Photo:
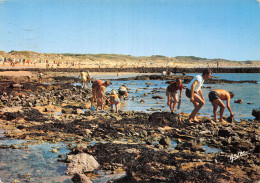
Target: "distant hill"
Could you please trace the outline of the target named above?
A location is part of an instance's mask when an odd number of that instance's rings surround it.
[[[162,55],[142,56],[138,57],[129,55],[115,54],[86,54],[64,53],[39,53],[31,51],[12,51],[8,53],[0,50],[0,57],[4,57],[14,59],[12,58],[20,59],[18,58],[24,59],[28,59],[32,61],[43,61],[47,60],[51,62],[56,61],[60,61],[64,63],[66,62],[73,63],[81,63],[79,64],[89,63],[107,65],[107,67],[111,66],[115,67],[119,65],[125,65],[150,66],[159,67],[163,66],[176,67],[195,67],[208,66],[209,64],[214,65],[218,63],[222,64],[222,66],[226,66],[226,65],[238,67],[240,66],[243,67],[249,66],[250,67],[260,67],[260,61],[249,61],[251,60],[240,62],[242,61],[233,61],[222,59],[210,59],[193,56],[185,56],[167,57]]]

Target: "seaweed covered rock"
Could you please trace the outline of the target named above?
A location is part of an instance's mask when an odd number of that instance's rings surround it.
[[[218,132],[218,135],[222,137],[227,137],[231,136],[232,132],[233,132],[232,129],[233,128],[228,128],[230,127],[226,128],[220,128]]]
[[[152,114],[149,117],[149,121],[157,124],[158,125],[164,125],[175,126],[175,125],[180,123],[181,121],[180,116],[176,114],[167,112],[156,112]]]

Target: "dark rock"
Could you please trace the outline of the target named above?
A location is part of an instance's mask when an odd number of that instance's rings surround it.
[[[152,96],[153,99],[164,99],[164,97],[156,95],[157,96]]]
[[[238,144],[237,148],[242,151],[246,151],[253,150],[253,146],[252,143],[251,143],[248,141],[242,141]]]
[[[145,102],[143,98],[142,100],[141,98],[140,103],[144,103]]]
[[[148,139],[145,141],[147,145],[152,145],[152,140],[150,139]]]
[[[166,125],[173,126],[178,125],[178,124],[180,121],[180,117],[179,115],[167,112],[155,112],[149,116],[149,121],[150,121],[159,125]]]
[[[240,143],[241,139],[237,136],[233,136],[231,139],[231,144],[234,145],[238,145]]]
[[[59,158],[63,158],[64,156],[61,154],[58,155]]]
[[[256,120],[260,120],[260,109],[253,109],[252,114],[256,119]]]
[[[73,109],[71,108],[63,108],[61,112],[67,114],[72,114],[73,113]]]
[[[234,122],[234,117],[229,116],[229,117],[226,118],[226,121],[230,123]]]
[[[8,87],[13,88],[24,88],[24,86],[20,84],[16,83],[17,84],[12,84]]]
[[[28,102],[27,105],[27,107],[33,107],[33,104],[30,102]]]
[[[75,183],[92,183],[92,182],[85,174],[81,174],[75,173],[77,174],[74,174],[73,178],[71,180]]]
[[[23,125],[18,125],[17,128],[21,130],[27,127]]]
[[[19,148],[18,145],[13,144],[9,147],[13,149],[18,149]]]
[[[243,100],[241,99],[237,99],[239,100],[235,100],[234,103],[237,103],[242,104],[243,102]]]
[[[251,134],[250,137],[252,143],[259,142],[260,142],[260,135],[256,134]]]
[[[185,78],[183,82],[184,83],[188,84],[191,80],[190,78],[188,79],[189,78]]]
[[[0,145],[0,149],[9,149],[11,146],[12,145]]]
[[[169,137],[167,135],[166,137],[162,137],[159,142],[159,144],[164,145],[170,146],[171,145],[171,141]]]
[[[148,96],[148,93],[144,93],[143,96]]]
[[[17,118],[17,113],[6,112],[5,111],[4,116],[6,116],[6,120],[10,120],[10,121]]]
[[[247,133],[242,131],[238,131],[237,134],[240,138],[243,138],[247,136],[248,134]]]
[[[260,144],[258,143],[255,147],[253,152],[256,153],[260,153]]]
[[[227,128],[223,128],[219,129],[218,134],[219,136],[223,137],[227,137],[231,136],[232,132],[233,132],[231,128],[229,127]]]
[[[176,146],[175,149],[179,150],[188,149],[192,148],[193,147],[194,149],[195,145],[193,142],[183,142],[185,143],[181,143]]]

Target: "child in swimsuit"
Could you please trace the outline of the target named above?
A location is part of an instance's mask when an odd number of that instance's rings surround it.
[[[113,109],[113,105],[115,105],[116,111],[117,114],[120,104],[120,100],[116,91],[114,90],[112,90],[110,97],[110,103],[111,111],[115,111]]]

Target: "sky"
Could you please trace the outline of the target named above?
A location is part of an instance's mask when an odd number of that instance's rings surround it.
[[[184,56],[194,56],[212,59],[217,58],[240,61],[251,60],[260,60],[260,0],[0,0],[0,50],[8,52],[13,50],[18,51],[33,51],[43,53],[61,53],[104,54],[120,54],[136,56],[144,56],[161,55],[169,57]]]

